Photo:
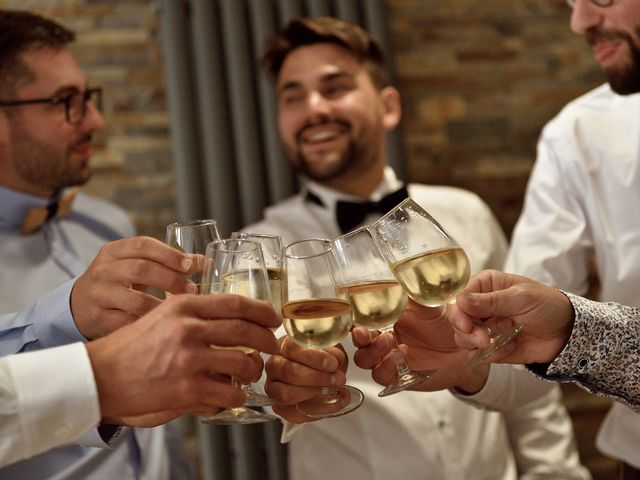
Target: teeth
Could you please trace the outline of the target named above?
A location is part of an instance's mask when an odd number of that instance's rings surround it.
[[[336,137],[336,133],[335,132],[327,131],[323,131],[325,132],[320,132],[312,135],[308,137],[308,141],[310,141],[314,142],[327,140]]]

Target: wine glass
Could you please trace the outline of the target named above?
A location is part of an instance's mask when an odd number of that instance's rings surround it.
[[[349,333],[351,326],[351,306],[344,292],[338,291],[334,278],[334,272],[337,267],[333,256],[331,242],[325,239],[308,239],[289,244],[283,251],[282,260],[283,275],[282,296],[282,306],[283,324],[288,336],[296,343],[306,348],[325,350],[337,344]],[[321,395],[296,405],[299,412],[311,418],[335,417],[349,413],[360,406],[364,398],[361,391],[351,386],[334,386],[322,388]]]
[[[268,277],[271,295],[271,302],[276,311],[280,312],[282,298],[281,283],[282,269],[281,265],[282,245],[281,237],[277,235],[243,232],[233,232],[230,238],[250,240],[258,243],[261,247]],[[250,406],[269,406],[274,405],[277,401],[266,395],[255,391],[250,384],[242,387],[247,395],[245,405]]]
[[[373,331],[392,332],[394,324],[399,318],[407,303],[407,295],[392,273],[385,259],[377,248],[370,231],[367,227],[362,227],[333,240],[333,250],[339,269],[339,289],[346,292],[351,302],[353,324]],[[390,352],[397,368],[396,379],[377,395],[383,397],[402,391],[413,385],[420,383],[430,378],[430,374],[417,372],[410,369],[397,347]]]
[[[175,222],[167,225],[166,230],[165,243],[188,254],[193,254],[192,257],[197,263],[197,267],[194,273],[187,275],[187,279],[195,283],[200,291],[204,267],[204,258],[206,251],[207,245],[215,240],[220,240],[220,235],[217,226],[217,221],[210,219],[194,220],[183,222]],[[169,291],[164,294],[170,296]]]
[[[463,290],[469,278],[470,272],[469,261],[464,251],[437,221],[411,199],[407,199],[401,203],[375,223],[371,228],[373,236],[399,282],[414,301],[426,306],[441,306],[446,307],[447,303],[455,301],[455,296]],[[514,324],[513,328],[499,334],[489,332],[492,339],[492,345],[476,352],[469,365],[473,367],[496,351],[513,338],[523,326]]]
[[[253,241],[237,239],[226,239],[212,242],[207,247],[205,257],[205,265],[201,294],[234,294],[266,301],[270,301],[271,295],[264,261],[260,245]],[[221,425],[259,423],[276,420],[276,416],[250,409],[244,406],[223,410],[213,415],[203,418],[201,422]],[[211,344],[211,348],[240,350],[246,354],[252,353],[253,349],[242,346],[236,346],[230,347]],[[234,387],[241,388],[240,381],[233,375],[231,380]]]

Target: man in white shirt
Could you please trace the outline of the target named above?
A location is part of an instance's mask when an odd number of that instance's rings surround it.
[[[233,407],[242,405],[245,399],[244,393],[230,384],[228,379],[231,374],[250,382],[259,377],[262,370],[262,359],[256,354],[252,356],[230,350],[212,350],[210,344],[231,345],[246,344],[260,351],[274,353],[278,351],[277,341],[270,329],[280,324],[278,317],[268,304],[242,297],[218,296],[174,295],[140,319],[104,337],[85,344],[80,342],[0,358],[0,467],[79,439],[101,421],[119,425],[154,426],[165,423],[187,412],[208,414],[220,407]],[[19,318],[34,317],[45,318],[60,308],[57,292],[52,292],[21,313],[0,316],[1,321],[20,322]],[[83,304],[73,298],[86,293],[78,287],[71,294],[73,304]],[[77,321],[85,313],[77,310],[70,312]]]
[[[640,203],[640,144],[637,133],[640,129],[640,2],[627,0],[572,0],[571,29],[584,36],[608,79],[608,83],[571,102],[545,127],[539,140],[537,159],[529,181],[523,211],[514,231],[511,248],[505,270],[525,276],[578,295],[587,293],[591,268],[595,266],[599,279],[598,300],[615,302],[631,306],[640,306],[637,286],[640,282],[640,218],[634,210]],[[620,461],[627,478],[640,478],[640,415],[616,402],[604,421],[597,438],[597,447],[603,453]]]
[[[387,164],[384,154],[384,133],[396,127],[400,118],[400,99],[397,90],[388,84],[382,53],[375,41],[359,27],[332,18],[296,19],[271,40],[263,62],[276,81],[279,130],[287,155],[295,169],[306,177],[302,193],[266,210],[263,222],[245,227],[246,231],[281,234],[286,242],[309,237],[336,237],[353,228],[373,221],[408,194],[429,211],[465,248],[474,272],[487,267],[501,268],[506,248],[504,236],[487,206],[475,194],[455,188],[410,184],[406,188]],[[403,392],[388,398],[376,397],[380,387],[371,381],[368,372],[353,367],[348,373],[349,383],[364,391],[366,399],[360,408],[340,418],[306,423],[302,428],[286,425],[284,437],[291,438],[289,461],[291,479],[351,478],[355,479],[422,478],[444,479],[589,478],[575,451],[570,422],[556,389],[529,376],[536,392],[524,407],[503,413],[477,409],[458,400],[447,391],[427,393]],[[345,382],[344,367],[345,356],[335,348],[331,353],[303,350],[286,339],[280,354],[267,360],[267,391],[282,402],[273,409],[292,423],[309,422],[296,411],[295,403],[317,395],[320,386]],[[353,203],[366,203],[360,215],[354,214]],[[344,345],[350,357],[354,351],[352,345]]]

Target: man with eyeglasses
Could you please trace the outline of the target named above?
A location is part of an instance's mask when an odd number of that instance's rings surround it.
[[[537,159],[529,181],[523,211],[514,231],[506,271],[526,276],[578,295],[586,295],[593,265],[599,277],[597,300],[639,306],[638,286],[640,282],[640,214],[635,210],[640,203],[640,93],[640,3],[636,0],[568,0],[571,11],[570,27],[574,32],[584,36],[605,73],[608,82],[570,103],[546,125],[539,140]],[[619,403],[614,403],[598,434],[597,446],[601,452],[620,461],[621,479],[640,479],[640,415]],[[502,381],[496,377],[496,386]]]
[[[107,202],[72,191],[90,179],[94,135],[105,126],[99,108],[101,89],[87,86],[86,78],[67,47],[74,39],[73,33],[57,23],[27,12],[0,10],[0,212],[0,312],[19,311],[50,291],[60,292],[62,300],[70,298],[71,280],[90,268],[98,277],[106,275],[103,262],[116,264],[121,250],[105,256],[104,251],[92,262],[105,242],[134,235],[133,226],[123,210]],[[1,469],[0,478],[31,479],[53,478],[57,480],[77,478],[116,479],[171,479],[192,478],[191,467],[184,454],[177,425],[148,429],[122,429],[112,425],[102,425],[79,441]],[[132,305],[122,303],[114,287],[98,293],[102,302],[112,300],[112,314],[101,314],[87,324],[52,313],[52,320],[16,324],[0,323],[0,356],[98,338],[114,329],[114,320]],[[158,262],[131,259],[138,267],[138,272],[170,272]],[[127,239],[128,245],[140,254],[146,249],[144,240]],[[143,291],[131,302],[139,308],[148,303]],[[115,282],[126,282],[126,271],[113,269]],[[82,309],[87,313],[97,307],[90,297]],[[132,293],[140,282],[131,281],[129,286]],[[69,308],[69,300],[59,306]]]

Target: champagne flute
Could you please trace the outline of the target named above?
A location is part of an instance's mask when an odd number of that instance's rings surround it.
[[[288,336],[296,343],[306,348],[325,350],[336,345],[349,333],[351,326],[351,306],[344,293],[337,290],[334,275],[336,267],[330,240],[324,239],[308,239],[289,244],[283,251],[282,262],[283,267],[282,304],[283,323]],[[360,406],[364,398],[361,391],[351,386],[323,387],[320,395],[312,399],[297,404],[298,411],[311,418],[321,418],[341,416],[352,411]]]
[[[204,258],[206,251],[207,245],[212,242],[221,238],[217,226],[217,221],[210,219],[203,220],[194,220],[183,222],[175,222],[167,225],[166,230],[165,243],[188,254],[192,254],[193,259],[197,262],[197,267],[194,273],[187,275],[187,279],[195,283],[198,287],[198,292],[201,289],[204,266]],[[165,296],[172,295],[166,291]]]
[[[265,265],[260,245],[253,241],[237,239],[216,240],[206,247],[202,294],[234,294],[261,300],[270,301],[271,295]],[[201,422],[221,425],[261,423],[278,419],[274,415],[250,409],[244,406],[223,410],[213,415],[203,418]],[[253,353],[253,349],[243,346],[228,347],[211,344],[211,348],[240,350],[246,354]],[[231,380],[234,387],[241,388],[240,381],[233,375]]]
[[[337,238],[333,243],[333,252],[340,270],[339,281],[339,289],[346,292],[351,301],[353,324],[373,331],[392,332],[395,323],[399,318],[407,303],[407,295],[393,275],[385,259],[377,248],[370,231],[367,227],[362,227]],[[383,397],[402,391],[413,385],[420,383],[430,378],[429,374],[417,372],[410,369],[397,347],[390,352],[397,368],[396,379],[377,394]]]
[[[466,253],[435,219],[411,199],[406,199],[369,227],[374,239],[395,277],[411,299],[424,306],[446,308],[447,303],[455,300],[455,296],[463,290],[469,278],[470,266]],[[426,373],[431,375],[436,374],[436,370]]]
[[[244,232],[232,232],[231,238],[238,239],[242,239],[254,241],[261,246],[268,277],[271,295],[271,302],[276,311],[280,312],[282,298],[281,283],[282,271],[281,267],[282,241],[280,236],[274,235]],[[270,406],[278,402],[267,395],[255,391],[250,384],[242,387],[247,395],[245,405],[250,406]]]

